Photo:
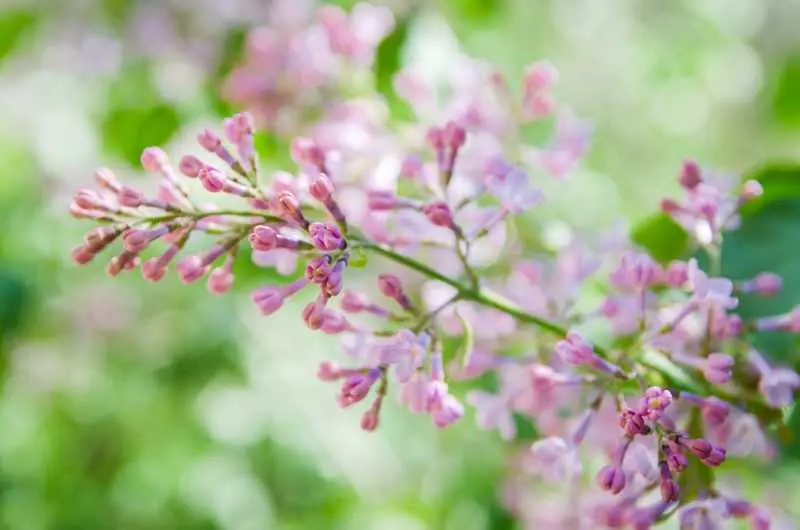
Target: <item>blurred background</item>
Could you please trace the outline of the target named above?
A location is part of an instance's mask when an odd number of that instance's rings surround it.
[[[274,3],[267,0],[1,0],[0,5],[0,478],[0,528],[77,530],[444,529],[518,528],[499,498],[509,452],[494,433],[480,432],[470,417],[443,433],[430,428],[427,420],[387,407],[379,432],[367,436],[358,427],[358,415],[337,408],[334,388],[313,378],[318,362],[338,351],[337,340],[304,331],[298,315],[303,299],[268,319],[259,318],[247,297],[248,288],[275,279],[275,272],[240,262],[235,293],[214,298],[200,285],[184,288],[173,275],[155,286],[134,275],[108,279],[100,262],[80,269],[69,261],[69,252],[90,226],[67,217],[70,194],[91,182],[94,169],[106,165],[135,182],[147,182],[137,163],[142,148],[154,144],[180,154],[199,128],[216,122],[233,107],[219,97],[225,78],[237,62],[247,30],[266,21]],[[461,50],[492,61],[517,82],[529,61],[549,57],[561,71],[558,95],[597,127],[589,158],[570,181],[559,185],[542,222],[606,230],[620,217],[631,225],[654,211],[660,197],[676,193],[675,173],[686,156],[724,172],[743,173],[768,161],[798,160],[800,149],[800,0],[725,0],[448,0],[416,2],[391,2],[400,22],[378,65],[376,75],[390,78],[410,52],[444,58]],[[794,460],[769,469],[772,486],[761,485],[767,471],[733,467],[741,489],[754,489],[784,508],[787,522],[798,516],[787,500],[800,475]],[[273,139],[272,152],[281,152],[281,139]]]

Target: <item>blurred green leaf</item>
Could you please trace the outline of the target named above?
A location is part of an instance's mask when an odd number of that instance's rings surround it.
[[[772,201],[788,198],[800,198],[800,165],[794,162],[772,162],[758,169],[747,175],[747,179],[757,180],[763,186],[764,192],[759,199],[751,201],[744,205],[741,211],[746,216],[754,213],[766,204]]]
[[[395,93],[393,82],[394,78],[402,66],[402,54],[415,13],[412,11],[398,20],[394,29],[380,44],[377,51],[373,69],[376,89],[387,101],[393,117],[397,119],[409,119],[413,116],[413,112],[408,104]]]
[[[368,263],[368,256],[366,252],[362,249],[356,248],[350,252],[350,257],[348,262],[348,266],[352,268],[365,268]]]
[[[800,302],[800,277],[797,273],[800,268],[800,247],[797,243],[800,226],[800,199],[781,198],[764,204],[754,213],[744,216],[740,228],[725,235],[722,251],[722,274],[736,280],[747,280],[764,271],[774,272],[783,278],[784,286],[781,292],[771,298],[742,293],[737,311],[745,321],[760,317],[786,312]],[[788,333],[758,333],[754,339],[755,346],[772,358],[786,361],[797,359],[798,341],[796,336]]]
[[[223,86],[227,77],[241,59],[245,46],[248,31],[247,27],[234,27],[227,32],[221,46],[219,60],[213,73],[209,78],[205,88],[211,103],[211,109],[219,116],[225,117],[230,115],[234,112],[234,108],[222,98]]]
[[[13,335],[19,328],[23,321],[23,314],[29,298],[29,291],[27,285],[22,276],[8,269],[0,268],[0,352],[2,352],[3,346]]]
[[[776,121],[785,125],[795,125],[800,123],[800,99],[797,94],[800,94],[800,57],[795,57],[787,60],[777,77],[776,85],[772,100],[772,105],[773,117]]]
[[[33,29],[37,22],[37,17],[35,12],[29,9],[17,8],[0,10],[0,62],[13,52],[25,35]]]
[[[121,157],[134,167],[138,167],[142,149],[151,146],[162,146],[171,139],[180,126],[181,121],[176,108],[162,99],[154,83],[150,67],[137,60],[125,65],[122,76],[109,86],[107,98],[107,112],[100,125],[104,146],[109,152]]]
[[[685,230],[666,214],[660,213],[646,219],[634,228],[631,234],[632,241],[647,251],[656,260],[663,263],[686,257],[690,249],[690,239]]]

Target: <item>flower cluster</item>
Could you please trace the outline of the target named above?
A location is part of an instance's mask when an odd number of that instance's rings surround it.
[[[173,166],[165,152],[152,146],[141,155],[144,169],[161,177],[156,197],[119,182],[108,168],[95,173],[100,189],[77,192],[71,214],[98,223],[72,257],[84,265],[119,239],[123,249],[108,262],[112,276],[139,268],[145,280],[159,281],[172,263],[185,284],[207,278],[209,291],[220,295],[233,287],[233,264],[242,245],[250,245],[254,259],[295,276],[287,284],[258,286],[250,295],[261,315],[271,315],[302,290],[316,295],[301,311],[307,328],[340,337],[347,363],[322,362],[316,375],[323,381],[340,383],[336,401],[346,409],[371,398],[360,420],[363,430],[376,430],[393,386],[401,405],[443,429],[464,417],[465,408],[452,385],[492,372],[498,379],[497,392],[475,390],[465,395],[480,426],[513,441],[519,420],[532,421],[541,436],[528,451],[524,468],[533,474],[572,485],[583,470],[581,453],[594,451],[609,460],[595,478],[600,490],[611,493],[586,511],[591,527],[648,528],[678,510],[686,527],[711,527],[704,520],[746,518],[754,529],[768,528],[770,518],[761,507],[722,494],[714,484],[714,471],[729,455],[772,454],[766,430],[779,408],[793,403],[800,376],[787,368],[774,367],[750,344],[751,331],[800,331],[800,310],[746,322],[734,313],[740,292],[770,297],[782,288],[780,276],[767,272],[735,281],[719,276],[719,251],[724,231],[737,227],[740,207],[762,193],[758,183],[733,184],[705,174],[695,163],[685,163],[678,180],[688,196],[683,203],[667,198],[661,206],[693,236],[697,248],[709,256],[706,270],[693,258],[662,264],[627,244],[589,246],[576,239],[555,256],[526,260],[508,231],[515,218],[544,200],[534,178],[546,175],[564,179],[587,150],[589,128],[554,99],[557,72],[549,62],[537,61],[526,71],[521,89],[515,92],[499,73],[471,61],[472,83],[454,87],[446,109],[435,105],[435,91],[409,68],[397,74],[396,89],[414,107],[419,123],[410,138],[363,111],[363,101],[337,101],[290,144],[295,173],[279,172],[268,178],[254,148],[255,120],[249,112],[225,120],[222,137],[210,129],[201,132],[196,139],[206,158],[187,154]],[[319,95],[345,73],[302,56],[321,37],[329,53],[360,65],[369,64],[379,40],[392,25],[385,12],[363,5],[350,14],[326,7],[311,26],[254,31],[246,61],[230,80],[233,99],[248,105],[261,120],[273,120],[282,93]],[[368,255],[393,262],[400,269],[376,271],[372,297],[349,283],[350,271]],[[553,136],[542,146],[527,145],[518,133],[523,123],[554,116]],[[206,192],[242,202],[237,210],[209,206],[190,191],[189,181],[197,181]],[[588,279],[604,281],[603,299],[594,308],[578,302]],[[205,252],[185,255],[188,240],[205,234],[213,239]],[[356,149],[350,140],[354,129],[365,134]],[[596,329],[605,329],[606,340],[589,340]],[[493,267],[504,256],[510,267]],[[522,345],[530,354],[511,355]]]

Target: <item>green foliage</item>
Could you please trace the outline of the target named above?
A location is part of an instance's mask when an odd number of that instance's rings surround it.
[[[397,119],[407,119],[413,116],[413,112],[406,102],[397,96],[394,90],[393,83],[394,76],[402,68],[402,54],[414,17],[414,11],[397,20],[394,30],[381,43],[378,48],[373,69],[375,88],[387,101],[393,117]]]
[[[800,123],[800,90],[800,57],[795,57],[790,59],[783,65],[778,77],[772,99],[772,111],[774,119],[785,125],[795,125]]]
[[[10,8],[12,9],[0,10],[0,63],[13,52],[26,36],[31,31],[35,28],[38,20],[34,11],[29,9],[17,8]]]
[[[690,242],[689,237],[685,230],[666,214],[660,213],[645,220],[635,227],[631,234],[632,241],[650,254],[653,258],[662,263],[686,257],[690,249]]]
[[[123,76],[110,87],[108,93],[108,109],[100,125],[101,132],[106,150],[122,158],[134,167],[138,167],[142,149],[151,146],[161,146],[168,142],[180,127],[181,120],[176,107],[161,98],[154,84],[150,68],[146,64],[134,63],[125,67]]]

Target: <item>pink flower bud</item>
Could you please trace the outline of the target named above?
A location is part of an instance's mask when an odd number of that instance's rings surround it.
[[[672,199],[662,199],[660,204],[660,208],[664,213],[673,214],[682,211],[682,206],[676,201]]]
[[[701,459],[702,463],[710,467],[717,467],[721,465],[725,461],[726,457],[726,450],[722,448],[717,447],[713,447],[709,455],[705,458]]]
[[[388,211],[397,207],[401,204],[401,200],[399,198],[394,192],[386,190],[369,190],[367,199],[368,203],[368,208],[373,211]]]
[[[343,273],[346,266],[346,261],[340,260],[335,264],[323,285],[323,290],[326,295],[332,297],[340,294],[343,286]]]
[[[137,190],[129,186],[123,186],[119,189],[118,196],[119,203],[123,206],[135,208],[141,206],[145,199],[144,194]]]
[[[754,180],[749,180],[744,183],[740,198],[743,201],[748,201],[761,196],[764,192],[762,185],[758,181]]]
[[[120,184],[116,178],[112,170],[105,168],[99,168],[95,173],[95,179],[102,188],[108,189],[114,191],[118,190],[120,188]]]
[[[181,158],[179,165],[179,171],[188,178],[198,178],[202,169],[206,166],[198,157],[191,155],[186,155]]]
[[[192,255],[190,256],[186,256],[177,263],[176,269],[182,282],[188,284],[196,281],[203,277],[207,272],[209,267],[203,263],[203,260],[200,256]]]
[[[368,394],[373,385],[379,380],[382,372],[378,369],[373,369],[364,374],[360,374],[349,376],[343,383],[338,398],[339,404],[343,407],[347,407],[363,400]]]
[[[537,93],[548,89],[558,81],[558,71],[554,65],[549,61],[538,61],[531,64],[527,67],[524,73],[523,82],[526,93]]]
[[[406,295],[401,281],[397,276],[389,274],[383,274],[378,277],[378,287],[380,292],[385,296],[394,300],[406,299]]]
[[[426,140],[429,145],[436,151],[442,151],[445,147],[445,143],[443,130],[437,127],[431,127],[426,134]]]
[[[263,315],[267,316],[273,314],[281,308],[285,299],[285,293],[280,287],[274,286],[264,286],[256,289],[251,293],[251,299]]]
[[[227,180],[223,172],[211,166],[204,166],[197,175],[204,188],[210,192],[215,193],[223,191]]]
[[[419,156],[413,155],[409,155],[404,158],[401,166],[400,175],[408,178],[417,179],[422,176],[423,164]]]
[[[207,287],[210,292],[216,294],[223,294],[228,292],[232,286],[234,281],[234,276],[232,273],[230,263],[226,262],[226,264],[213,270],[209,276]]]
[[[125,232],[123,239],[125,249],[131,252],[138,253],[145,249],[152,239],[150,230],[132,229]]]
[[[664,411],[672,404],[673,398],[672,393],[668,390],[663,389],[654,386],[647,389],[641,401],[641,412],[650,419],[654,421],[660,419]]]
[[[626,479],[624,471],[618,466],[610,464],[600,470],[596,478],[597,482],[601,489],[608,491],[615,495],[621,492],[624,488],[626,483]]]
[[[221,140],[216,133],[210,129],[205,129],[199,133],[197,137],[197,140],[201,147],[207,151],[213,153],[217,151],[221,147],[222,143]]]
[[[152,282],[156,282],[162,279],[166,272],[166,266],[162,264],[162,260],[158,257],[154,257],[144,262],[141,267],[142,275],[144,279]]]
[[[294,139],[291,146],[291,155],[293,160],[299,165],[311,165],[322,170],[325,164],[325,153],[314,141],[308,138],[299,137]]]
[[[273,228],[267,225],[256,225],[249,236],[250,244],[254,250],[263,251],[268,251],[278,247],[279,233]]]
[[[364,311],[368,305],[366,298],[360,294],[349,290],[344,292],[340,300],[340,306],[345,312],[352,313],[359,313]]]
[[[665,272],[664,277],[666,284],[675,288],[680,288],[689,280],[689,272],[688,263],[681,261],[673,261],[668,266]]]
[[[340,379],[342,376],[343,371],[334,363],[330,361],[323,361],[320,365],[318,369],[317,374],[318,379],[328,382]]]
[[[73,261],[80,265],[84,265],[87,264],[93,260],[96,254],[92,250],[86,246],[79,246],[72,251],[71,256]]]
[[[164,151],[157,147],[149,147],[144,149],[141,156],[141,163],[144,169],[149,172],[154,173],[161,171],[162,168],[168,164],[168,157]]]
[[[702,181],[701,172],[699,167],[694,161],[685,161],[678,179],[681,186],[688,190],[694,190]]]
[[[325,283],[331,273],[332,268],[330,264],[330,260],[325,256],[310,259],[307,263],[305,271],[305,277],[314,283],[321,284]]]
[[[75,204],[79,207],[86,210],[104,210],[108,209],[108,205],[99,194],[93,190],[87,189],[81,189],[76,192],[74,199]]]
[[[317,200],[323,203],[330,200],[334,192],[334,186],[330,178],[323,174],[320,174],[312,181],[309,187],[310,194]]]
[[[462,147],[466,142],[466,132],[464,128],[451,121],[447,123],[442,134],[442,138],[444,145],[453,151],[456,151]]]
[[[292,193],[288,191],[283,191],[276,197],[276,205],[279,213],[285,217],[296,218],[300,211],[300,204],[296,196]]]
[[[308,327],[313,330],[319,330],[323,325],[325,317],[325,305],[318,299],[307,304],[303,311],[302,315],[305,322]]]
[[[705,398],[701,407],[703,418],[705,422],[712,426],[718,426],[723,424],[727,418],[730,412],[730,405],[726,402],[714,396],[710,396]]]
[[[783,285],[782,278],[776,274],[768,272],[762,272],[755,276],[752,280],[743,283],[739,288],[745,292],[754,292],[761,296],[773,296],[781,290]]]
[[[713,384],[723,384],[727,382],[731,379],[734,362],[733,358],[728,355],[720,353],[711,353],[705,360],[702,371],[706,380]]]
[[[343,248],[345,245],[345,241],[340,231],[335,225],[315,222],[310,224],[309,229],[309,234],[314,245],[319,249],[323,251],[329,252]]]
[[[443,202],[433,202],[422,207],[422,212],[428,219],[431,223],[437,226],[452,228],[454,226],[454,217],[448,205]]]
[[[364,413],[361,419],[360,425],[363,431],[372,432],[377,428],[379,424],[380,412],[380,405],[377,406],[373,405]],[[376,399],[376,403],[380,403],[380,396]]]
[[[451,425],[463,417],[464,413],[463,405],[451,394],[447,394],[440,399],[438,405],[435,410],[430,411],[431,416],[435,425],[439,428],[445,428]]]

